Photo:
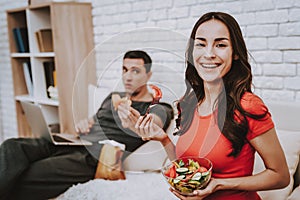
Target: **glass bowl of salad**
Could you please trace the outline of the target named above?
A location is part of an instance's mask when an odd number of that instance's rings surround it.
[[[163,175],[166,179],[170,186],[181,194],[186,196],[193,195],[193,191],[206,187],[209,182],[211,178],[212,172],[212,162],[205,158],[189,157],[184,158],[180,158],[172,161],[168,163],[163,167],[161,171]]]

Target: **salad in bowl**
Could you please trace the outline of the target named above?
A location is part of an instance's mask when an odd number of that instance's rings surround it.
[[[205,158],[189,157],[185,158],[180,158],[173,161],[165,165],[162,169],[162,173],[171,187],[183,195],[192,195],[194,190],[198,190],[205,187],[209,182],[211,178],[212,172],[212,165],[211,161]]]

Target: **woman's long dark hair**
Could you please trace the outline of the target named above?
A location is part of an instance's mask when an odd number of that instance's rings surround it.
[[[180,135],[185,133],[190,126],[193,119],[193,114],[198,104],[204,100],[205,96],[203,81],[198,74],[194,66],[193,59],[193,50],[196,31],[201,24],[212,19],[218,20],[225,24],[229,31],[231,41],[233,50],[232,65],[230,70],[223,78],[224,87],[222,91],[214,105],[218,109],[217,118],[218,126],[222,133],[231,143],[233,149],[229,156],[237,156],[246,142],[246,136],[249,128],[246,116],[256,119],[261,119],[268,113],[267,108],[265,113],[260,115],[251,114],[243,109],[241,105],[241,99],[244,93],[248,92],[252,93],[251,87],[252,83],[252,78],[251,67],[248,61],[248,54],[241,30],[238,24],[234,18],[228,14],[220,12],[211,12],[202,16],[195,24],[190,37],[186,53],[186,66],[185,78],[186,90],[184,96],[177,102],[178,116],[176,120],[176,126],[179,130],[173,134]]]

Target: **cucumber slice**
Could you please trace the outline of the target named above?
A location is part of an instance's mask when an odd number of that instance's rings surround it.
[[[176,178],[181,180],[185,178],[185,175],[181,175],[177,177]]]
[[[173,180],[174,185],[175,184],[178,183],[183,179],[185,178],[185,175],[181,175],[177,177]]]
[[[204,172],[202,172],[202,176],[206,176],[209,175],[210,172],[208,171]]]
[[[199,180],[201,179],[202,175],[200,172],[196,172],[198,173],[195,173],[191,179],[192,180],[200,181]]]
[[[178,168],[177,167],[176,172],[180,174],[186,173],[190,170],[189,169],[185,167],[180,167],[182,168]]]
[[[174,184],[176,184],[180,182],[181,180],[175,178],[173,181]]]

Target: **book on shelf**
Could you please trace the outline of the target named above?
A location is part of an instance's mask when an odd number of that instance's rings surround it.
[[[56,70],[54,70],[53,73],[53,74],[54,87],[56,87],[57,83],[56,74]]]
[[[22,53],[29,52],[29,48],[28,35],[28,31],[26,27],[17,27],[12,29],[13,33],[13,34],[17,50],[17,52]]]
[[[51,98],[50,94],[48,90],[49,87],[52,86],[54,87],[55,85],[55,79],[54,75],[56,70],[55,69],[55,65],[54,61],[45,61],[47,62],[43,62],[45,77],[46,85],[47,95],[50,99]]]
[[[25,81],[28,93],[28,95],[33,96],[33,87],[32,74],[30,62],[23,62],[23,69]]]
[[[35,33],[39,49],[40,52],[53,52],[53,45],[52,30],[50,29],[41,29],[35,32]]]

